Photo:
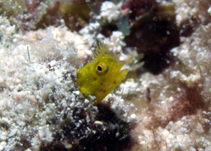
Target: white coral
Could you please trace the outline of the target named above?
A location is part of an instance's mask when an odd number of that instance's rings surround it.
[[[126,45],[123,40],[124,38],[123,34],[121,33],[123,32],[115,31],[114,31],[110,37],[105,39],[104,42],[105,44],[109,46],[110,50],[113,50],[115,52],[121,52],[122,48],[122,46],[125,46]]]
[[[113,2],[106,1],[102,4],[101,9],[101,13],[99,17],[102,17],[110,22],[113,20],[117,20],[120,14],[120,12],[118,6],[113,3]]]

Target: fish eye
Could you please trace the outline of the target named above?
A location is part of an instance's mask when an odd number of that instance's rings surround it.
[[[102,71],[102,67],[103,66],[99,65],[97,66],[97,70],[101,72]]]
[[[108,71],[108,66],[103,62],[101,62],[97,64],[96,67],[96,73],[102,76],[103,75],[105,75]]]

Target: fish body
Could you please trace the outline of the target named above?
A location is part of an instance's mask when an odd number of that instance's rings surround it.
[[[77,73],[77,79],[78,87],[83,94],[86,98],[91,99],[90,95],[91,96],[94,96],[97,103],[101,101],[118,85],[127,74],[129,69],[125,69],[121,70],[124,64],[117,59],[117,57],[112,57],[108,55],[104,54],[105,47],[99,46],[93,54],[93,58],[95,59],[80,69]]]

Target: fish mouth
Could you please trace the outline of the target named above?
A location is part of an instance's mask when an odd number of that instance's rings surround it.
[[[127,69],[121,69],[123,70],[119,70],[112,78],[113,79],[109,79],[112,81],[111,84],[109,84],[106,88],[107,90],[111,88],[111,87],[115,88],[124,78],[127,74],[129,70]]]

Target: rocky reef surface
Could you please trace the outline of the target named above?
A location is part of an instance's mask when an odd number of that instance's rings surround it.
[[[133,0],[123,1],[83,0],[75,1],[55,0],[51,1],[39,0],[32,1],[28,0],[0,0],[0,129],[0,151],[55,151],[59,150],[66,151],[94,151],[98,150],[105,151],[131,151],[143,150],[154,151],[185,150],[196,151],[211,150],[211,137],[210,133],[211,115],[211,33],[211,2],[207,0]],[[95,105],[92,101],[85,99],[77,87],[77,70],[87,63],[92,60],[92,52],[100,41],[107,46],[106,55],[118,54],[121,61],[125,63],[124,68],[128,68],[129,72],[120,85],[116,88],[100,103]]]

